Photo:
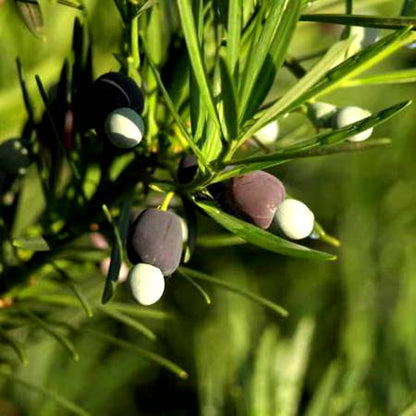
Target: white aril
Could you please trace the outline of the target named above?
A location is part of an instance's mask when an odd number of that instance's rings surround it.
[[[187,243],[189,235],[189,233],[187,223],[183,218],[179,216],[180,224],[181,224],[182,240],[184,244]]]
[[[290,238],[296,240],[305,238],[309,236],[313,230],[314,226],[314,214],[303,202],[293,199],[285,199],[279,206],[276,212],[275,217],[279,226],[285,235]]]
[[[154,266],[143,263],[139,263],[133,267],[130,273],[129,281],[133,296],[138,303],[147,306],[156,303],[163,295],[165,287],[165,281],[161,270]]]
[[[331,118],[338,108],[334,105],[329,103],[323,102],[316,102],[308,105],[308,115],[316,127],[320,128],[325,127],[330,127]]]
[[[263,127],[254,134],[255,138],[262,144],[267,146],[273,144],[277,139],[279,135],[279,125],[277,121],[273,121]]]
[[[342,128],[350,125],[370,116],[371,116],[371,112],[362,108],[354,106],[349,106],[338,109],[332,118],[332,128]],[[351,142],[360,142],[365,140],[369,138],[372,134],[374,128],[370,128],[360,133],[350,136],[347,140]]]
[[[129,108],[119,108],[110,113],[105,120],[105,131],[108,138],[113,145],[119,148],[128,149],[135,147],[141,142],[145,130],[142,118],[133,110]]]

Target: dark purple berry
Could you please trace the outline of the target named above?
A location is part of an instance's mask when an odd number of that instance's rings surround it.
[[[94,112],[95,123],[96,125],[103,123],[108,114],[117,109],[125,107],[130,108],[138,113],[142,113],[144,106],[144,98],[142,92],[133,79],[121,73],[115,72],[108,72],[100,77],[93,83],[90,100],[90,104]]]
[[[196,174],[198,169],[198,165],[196,156],[192,154],[186,155],[181,158],[179,165],[177,175],[179,183],[184,184],[188,183],[192,181]]]
[[[266,230],[271,224],[276,210],[285,197],[285,189],[283,184],[275,177],[263,171],[255,171],[232,178],[228,183],[226,193],[227,202],[236,213],[246,220]]]
[[[160,269],[164,275],[172,274],[179,266],[182,253],[182,235],[180,219],[176,214],[168,211],[163,211],[153,208],[149,208],[140,213],[137,218],[131,226],[127,244],[127,251],[130,261],[135,264],[140,263],[144,263],[152,265]]]

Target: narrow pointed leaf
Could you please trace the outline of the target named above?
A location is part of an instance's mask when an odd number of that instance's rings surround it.
[[[166,312],[158,310],[150,309],[147,307],[141,307],[136,304],[132,305],[125,303],[112,302],[104,308],[108,310],[113,310],[120,311],[126,314],[140,318],[152,319],[163,320],[171,319],[173,315],[171,315]]]
[[[110,260],[110,265],[102,297],[102,303],[105,304],[113,297],[118,282],[118,278],[122,262],[125,257],[124,248],[125,241],[127,237],[130,211],[133,200],[133,193],[130,193],[125,199],[122,207],[118,227],[115,223],[105,203],[102,207],[105,215],[113,230],[114,238]]]
[[[181,269],[177,270],[178,274],[185,278],[195,289],[202,297],[208,306],[209,305],[211,304],[211,299],[207,292],[202,288],[203,287],[196,282],[195,282],[193,278],[192,278]]]
[[[278,116],[292,111],[308,100],[318,97],[335,89],[348,79],[352,78],[373,66],[400,48],[416,39],[416,35],[411,33],[408,27],[389,35],[346,60],[325,74],[316,84],[299,94],[287,93],[292,95],[290,99],[285,96],[266,111],[246,132],[240,142],[242,143],[249,138],[259,129]]]
[[[50,325],[36,315],[28,309],[22,306],[19,306],[19,310],[30,320],[50,335],[58,341],[69,353],[75,361],[79,361],[79,356],[74,346],[70,340],[65,336],[58,332]]]
[[[190,61],[195,77],[195,79],[199,87],[202,98],[203,97],[206,108],[219,130],[221,127],[217,110],[215,106],[212,92],[209,86],[207,72],[204,64],[194,20],[190,0],[177,0],[179,14],[185,38],[188,48]]]
[[[223,110],[223,116],[226,127],[228,141],[234,140],[237,138],[238,130],[238,122],[237,117],[238,117],[236,97],[235,92],[234,83],[228,68],[224,60],[221,57],[219,63],[220,64],[221,84],[221,94]]]
[[[245,289],[242,289],[228,282],[218,278],[212,277],[204,273],[190,269],[186,267],[181,266],[178,270],[186,274],[195,279],[203,280],[237,294],[245,297],[271,310],[280,315],[285,317],[289,315],[288,311],[279,305],[252,292]]]
[[[21,362],[25,365],[29,363],[28,358],[26,352],[21,345],[20,342],[16,341],[12,336],[10,336],[8,332],[2,329],[0,329],[0,340],[1,340],[7,343],[15,352],[19,358]]]
[[[308,248],[288,241],[259,228],[245,221],[241,220],[222,211],[210,203],[197,202],[197,205],[207,213],[213,219],[229,231],[248,242],[269,251],[281,254],[297,257],[315,260],[335,260],[336,256],[326,253],[314,250]]]
[[[17,58],[16,61],[18,76],[19,81],[22,93],[24,103],[25,107],[28,117],[29,121],[33,124],[35,119],[34,116],[34,112],[30,97],[27,88],[23,73],[23,70],[21,62],[19,58]]]
[[[404,69],[406,70],[401,70],[379,74],[370,75],[347,81],[346,83],[341,86],[346,87],[359,87],[367,85],[371,86],[372,85],[398,84],[405,83],[412,83],[416,82],[416,69]]]
[[[44,32],[44,28],[42,12],[38,0],[14,0],[20,17],[26,26],[33,35],[39,38],[43,38]]]
[[[5,378],[7,378],[11,382],[20,384],[31,390],[35,391],[41,394],[60,405],[63,408],[75,415],[82,416],[91,416],[90,414],[75,403],[64,397],[55,392],[49,388],[43,387],[20,378],[14,374],[10,374],[2,369],[0,369],[0,375]]]
[[[403,16],[416,16],[416,0],[404,0],[403,3],[402,9],[400,15]]]
[[[408,17],[384,18],[376,16],[335,14],[307,14],[300,17],[300,21],[316,22],[336,24],[345,25],[356,26],[369,27],[383,29],[400,29],[409,25],[416,26],[416,18]],[[415,28],[411,29],[415,31]]]
[[[280,12],[278,20],[275,21],[276,28],[272,38],[270,46],[266,52],[265,58],[256,77],[256,82],[253,86],[247,101],[241,103],[242,120],[244,121],[253,116],[259,105],[264,101],[272,86],[277,73],[280,69],[284,62],[289,44],[292,38],[300,12],[300,0],[290,0],[285,2],[282,11]],[[253,45],[255,49],[255,59],[257,59],[257,51],[258,45]],[[265,20],[268,22],[271,17],[269,17]],[[280,0],[280,3],[284,3],[283,0]],[[274,4],[278,4],[277,0]],[[259,42],[261,46],[261,40]]]
[[[17,238],[12,241],[14,247],[35,251],[50,251],[51,249],[50,243],[43,237],[30,237],[26,238]]]
[[[156,334],[149,328],[135,319],[132,318],[119,311],[113,310],[106,307],[101,307],[100,310],[112,318],[134,329],[138,332],[145,336],[154,342],[157,338]]]
[[[227,61],[229,72],[234,79],[234,73],[236,69],[238,62],[240,46],[241,35],[242,25],[242,0],[230,0],[228,7],[228,14],[227,37]]]
[[[177,365],[171,361],[157,354],[144,349],[136,345],[126,341],[119,339],[107,334],[97,331],[89,329],[85,329],[84,331],[94,335],[97,339],[101,339],[108,342],[137,354],[139,356],[147,360],[155,363],[167,369],[177,375],[179,378],[184,379],[188,378],[188,374],[181,368]]]
[[[195,143],[189,133],[183,121],[169,95],[161,79],[159,72],[149,56],[148,57],[148,61],[149,65],[152,70],[160,90],[167,106],[173,118],[177,124],[182,135],[193,152],[203,164],[206,164],[204,156],[201,151]]]

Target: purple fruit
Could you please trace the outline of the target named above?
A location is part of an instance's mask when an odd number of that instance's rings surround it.
[[[184,155],[180,161],[177,174],[179,184],[184,184],[188,183],[192,181],[196,174],[198,169],[198,165],[196,156],[192,154],[188,155]]]
[[[277,178],[263,171],[255,171],[232,178],[227,185],[226,196],[227,202],[233,211],[247,221],[266,230],[271,224],[277,208],[284,199],[286,194],[284,186]]]
[[[93,83],[90,100],[90,104],[93,109],[96,127],[104,121],[108,114],[117,109],[126,107],[130,108],[138,113],[142,113],[144,106],[144,98],[142,92],[133,79],[121,73],[115,72],[108,72],[100,77]]]
[[[144,263],[152,265],[160,269],[164,275],[170,275],[176,270],[180,263],[182,252],[182,233],[180,220],[178,216],[172,212],[149,208],[140,213],[137,218],[131,226],[127,244],[127,251],[130,261],[135,264],[140,263]]]

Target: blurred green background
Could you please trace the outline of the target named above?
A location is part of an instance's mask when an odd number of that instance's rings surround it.
[[[268,253],[248,245],[214,249],[198,248],[191,265],[217,277],[254,291],[283,305],[290,313],[289,318],[280,318],[245,299],[206,285],[214,303],[208,307],[185,280],[175,279],[169,282],[166,298],[155,308],[169,313],[169,319],[150,319],[145,321],[160,337],[155,344],[107,318],[96,319],[89,327],[137,341],[138,345],[160,352],[185,368],[191,377],[181,380],[130,352],[99,340],[88,332],[76,334],[75,343],[82,358],[74,363],[55,341],[40,333],[22,335],[27,343],[30,362],[27,366],[16,366],[13,374],[31,385],[14,382],[0,375],[0,415],[50,416],[73,414],[47,394],[35,390],[33,386],[42,386],[75,402],[92,415],[246,415],[257,416],[280,415],[416,415],[416,343],[416,142],[415,105],[376,130],[374,137],[391,137],[394,143],[385,149],[299,160],[273,171],[287,186],[291,194],[307,203],[328,232],[340,238],[342,245],[337,251],[339,261],[326,263],[294,259]],[[39,74],[47,86],[56,81],[63,59],[69,54],[73,19],[77,12],[51,1],[42,2],[46,27],[46,41],[35,39],[16,16],[12,0],[0,4],[0,140],[19,135],[25,115],[15,67],[15,56],[21,57],[32,96],[38,98],[33,75]],[[96,75],[119,68],[112,54],[117,51],[121,34],[121,23],[111,0],[87,0],[86,4],[94,43],[94,63]],[[324,99],[339,105],[356,105],[375,111],[408,98],[416,99],[416,86],[407,84],[352,88],[337,91]],[[339,31],[316,24],[301,23],[291,47],[291,54],[297,56],[321,49],[336,41]],[[413,67],[416,63],[416,50],[404,49],[374,70]],[[95,265],[77,272],[89,280],[85,283],[97,304],[104,279]],[[400,13],[401,1],[391,0],[370,8],[360,9],[360,1],[355,1],[356,12],[394,16]],[[56,314],[59,319],[84,319],[78,309],[63,307]],[[295,81],[286,71],[278,81],[277,88],[286,88]],[[283,134],[293,127],[289,121],[282,123]],[[318,242],[310,242],[311,246],[327,249]],[[333,7],[330,11],[343,11],[342,5]],[[41,111],[40,99],[36,98],[38,115]],[[203,218],[203,227],[214,227]],[[2,355],[6,357],[8,347],[4,345]]]

